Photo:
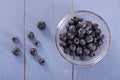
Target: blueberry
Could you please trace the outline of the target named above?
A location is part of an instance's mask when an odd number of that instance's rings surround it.
[[[39,22],[37,27],[40,29],[44,29],[46,26],[46,25],[44,21],[40,21],[42,22]]]
[[[69,45],[70,45],[74,42],[72,40],[68,40],[66,43]]]
[[[87,28],[88,27],[92,27],[92,22],[90,21],[86,21]]]
[[[89,57],[94,57],[95,55],[95,53],[94,52],[90,52]]]
[[[74,21],[69,20],[68,23],[69,26],[74,25]]]
[[[67,38],[69,39],[73,39],[74,38],[74,34],[69,32],[67,34]]]
[[[96,29],[95,32],[97,34],[101,34],[101,29]]]
[[[86,32],[86,30],[82,28],[81,27],[78,31],[79,34],[85,34]]]
[[[86,22],[84,21],[82,22],[78,22],[78,24],[77,25],[84,28],[85,26],[86,28]]]
[[[64,42],[60,42],[59,45],[62,47],[66,47],[68,45]]]
[[[86,43],[86,41],[84,39],[80,39],[80,45],[85,45]]]
[[[78,34],[79,39],[80,38],[83,38],[84,36],[84,34]]]
[[[63,33],[59,35],[60,39],[60,40],[64,41],[68,38],[67,37],[66,33]]]
[[[84,21],[83,18],[77,18],[79,22],[83,22]]]
[[[75,51],[76,50],[76,46],[73,44],[70,45],[70,50]]]
[[[102,40],[106,37],[102,34],[103,35],[98,36],[99,39]]]
[[[89,45],[87,46],[89,50],[94,51],[96,50],[96,45],[92,43],[89,43],[91,44],[87,44]]]
[[[82,48],[80,47],[79,46],[76,50],[76,51],[78,54],[82,54]]]
[[[45,59],[41,58],[40,58],[39,63],[41,65],[45,64]]]
[[[88,55],[90,52],[90,50],[89,49],[85,49],[83,50],[84,54]]]
[[[86,30],[86,34],[91,34],[92,30],[92,28],[90,27],[86,27],[85,30]]]
[[[70,52],[70,48],[65,48],[64,51],[64,53],[69,54]]]
[[[74,24],[75,26],[78,22],[79,21],[77,17],[74,17],[70,20],[74,22]]]
[[[91,35],[87,35],[85,38],[86,42],[89,43],[93,41],[93,37]]]
[[[92,29],[94,30],[98,29],[98,24],[96,22],[94,25],[93,23]]]
[[[76,55],[75,54],[75,51],[71,51],[69,54],[72,56]]]
[[[95,37],[95,32],[93,30],[90,35],[93,37]]]
[[[81,54],[80,57],[81,60],[85,60],[87,57],[87,55],[85,54]]]
[[[73,41],[73,43],[77,45],[78,43],[79,45],[79,38],[74,38]]]
[[[103,43],[104,42],[100,40],[98,43],[98,46],[101,46]]]
[[[93,41],[95,43],[99,42],[98,41],[98,38],[94,38]]]
[[[75,27],[76,26],[73,25],[69,26],[69,30],[71,33],[75,33],[76,31]]]

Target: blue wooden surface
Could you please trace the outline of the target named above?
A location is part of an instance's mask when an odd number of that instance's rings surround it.
[[[28,80],[40,80],[38,79],[45,80],[71,80],[72,76],[72,65],[64,60],[60,55],[57,50],[55,42],[55,32],[57,23],[58,23],[62,16],[63,16],[71,11],[71,1],[65,1],[63,0],[59,1],[53,0],[55,1],[49,0],[26,0],[26,35],[26,53],[27,63],[26,67],[27,75],[26,73],[27,79]],[[38,55],[46,60],[46,64],[42,66],[39,63],[37,58],[32,56],[29,52],[30,48],[34,48],[33,47],[37,48],[38,52]],[[31,41],[27,38],[27,36],[30,31],[33,31],[35,35],[35,38],[39,40],[40,41],[40,45],[39,47],[35,47]],[[37,25],[39,21],[45,21],[47,26],[44,30],[39,30],[37,27]],[[68,3],[68,5],[63,4],[63,2]],[[62,7],[59,5],[63,5]]]
[[[0,0],[0,52],[1,50],[0,57],[0,80],[72,80],[72,64],[69,63],[62,58],[59,54],[56,47],[55,42],[55,32],[56,26],[62,17],[67,14],[71,12],[72,8],[72,0]],[[78,66],[74,66],[74,73],[73,80],[120,80],[120,68],[119,70],[120,64],[119,60],[120,54],[119,55],[120,49],[119,50],[120,45],[120,37],[119,33],[120,17],[119,18],[120,12],[120,1],[118,0],[75,0],[74,6],[75,10],[87,10],[92,11],[98,14],[103,17],[108,24],[110,28],[112,38],[111,43],[110,49],[108,54],[103,60],[96,64],[92,66],[82,67]],[[31,56],[29,52],[30,48],[37,48],[38,52],[38,55],[46,60],[46,64],[42,66],[38,63],[39,58]],[[36,39],[40,41],[40,45],[39,47],[35,47],[32,42],[28,39],[28,34],[30,31],[34,32],[35,36]],[[40,31],[37,27],[37,25],[39,21],[45,21],[47,26],[45,30]],[[22,51],[22,55],[18,56],[14,56],[11,51],[15,47],[19,47]],[[18,36],[20,40],[20,43],[16,45],[12,43],[11,38],[14,36]],[[24,31],[25,29],[25,33],[24,35]],[[25,52],[24,54],[24,50],[25,48]],[[24,61],[24,57],[25,55],[25,59]],[[25,18],[25,23],[24,21]],[[24,39],[25,36],[25,41]],[[25,74],[24,72],[25,69]]]
[[[0,0],[0,80],[24,80],[24,24],[23,26],[24,20],[23,22],[24,18],[24,1],[22,0]],[[22,53],[20,56],[14,56],[12,52],[12,51],[14,47],[19,47],[21,49]],[[16,36],[19,38],[20,43],[16,45],[11,41],[12,37],[13,37]]]

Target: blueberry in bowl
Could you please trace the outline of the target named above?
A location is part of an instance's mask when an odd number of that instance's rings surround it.
[[[56,31],[55,40],[57,48],[61,56],[66,60],[73,64],[83,66],[92,65],[98,62],[104,58],[104,57],[108,52],[108,50],[110,45],[111,37],[109,28],[107,24],[103,18],[97,14],[93,12],[89,11],[81,10],[73,13],[67,14],[69,15],[64,16],[57,26]]]

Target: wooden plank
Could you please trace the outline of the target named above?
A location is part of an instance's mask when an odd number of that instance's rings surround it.
[[[71,11],[71,5],[69,5],[71,2],[72,1],[56,0],[58,1],[54,0],[26,0],[26,30],[25,28],[26,34],[26,59],[27,63],[26,66],[27,80],[40,80],[38,79],[45,80],[71,80],[71,76],[72,68],[71,64],[64,60],[60,55],[57,50],[55,42],[55,34],[56,26],[62,17],[63,16]],[[35,36],[36,39],[40,41],[40,45],[39,47],[35,47],[31,41],[31,40],[27,38],[28,34],[30,31],[34,32]],[[47,26],[44,30],[39,30],[37,27],[37,25],[39,21],[45,21]],[[39,57],[33,57],[31,54],[30,56],[30,52],[29,52],[31,48],[36,48],[38,52]],[[44,65],[40,65],[39,62],[38,63],[40,57],[41,57],[45,59],[46,60],[46,64]],[[68,5],[66,5],[67,2]]]
[[[0,40],[1,38],[0,43],[0,52],[1,50],[0,55],[0,80],[24,80],[24,21],[23,23],[24,19],[24,0],[0,0]],[[14,56],[12,52],[13,48],[16,48],[14,47],[18,47],[20,48],[22,53],[21,54],[20,56]],[[17,36],[19,38],[19,42],[18,44],[14,44],[11,40],[13,36]]]
[[[108,24],[110,28],[112,38],[111,43],[110,49],[108,55],[101,61],[95,65],[86,67],[75,66],[74,73],[74,80],[120,80],[120,75],[119,77],[120,72],[120,68],[119,70],[120,65],[119,61],[120,53],[119,55],[120,49],[119,50],[120,44],[120,40],[119,42],[120,38],[119,34],[120,16],[119,18],[120,12],[120,5],[119,0],[88,0],[90,1],[86,0],[75,0],[75,10],[89,10],[97,13],[105,19]]]

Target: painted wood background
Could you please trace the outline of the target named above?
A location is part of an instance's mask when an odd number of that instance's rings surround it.
[[[75,0],[74,4],[74,9],[77,10],[87,10],[92,11],[98,14],[104,18],[108,24],[110,28],[112,38],[111,43],[110,49],[108,54],[103,60],[96,64],[92,66],[83,67],[74,65],[74,66],[63,59],[58,52],[55,43],[55,32],[56,26],[63,16],[71,12],[72,8],[72,0],[0,0],[0,80],[120,80],[120,61],[119,63],[120,55],[120,34],[119,36],[120,30],[119,31],[120,21],[120,0]],[[34,32],[35,36],[36,39],[40,41],[40,45],[39,47],[35,47],[32,42],[28,39],[28,34],[30,31]],[[39,21],[45,21],[47,26],[45,30],[40,31],[37,27],[37,25]],[[22,52],[20,56],[15,56],[11,53],[14,47],[18,47],[20,48]],[[32,48],[37,48],[39,57],[34,57],[30,54],[29,50]],[[46,64],[41,66],[38,62],[39,58],[40,56],[46,60]],[[19,42],[18,44],[14,44],[11,40],[13,36],[17,36],[19,38]]]

